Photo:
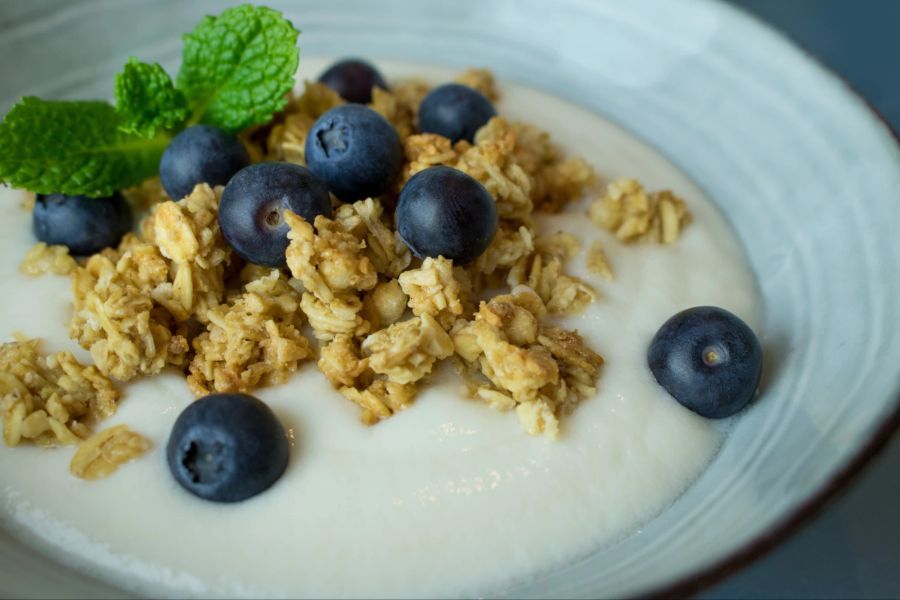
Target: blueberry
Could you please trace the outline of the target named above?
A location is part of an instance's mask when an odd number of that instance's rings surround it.
[[[186,129],[174,137],[162,155],[159,168],[161,182],[168,196],[174,200],[178,200],[190,194],[197,183],[206,183],[213,186],[226,184],[235,173],[250,163],[246,149],[237,137],[213,126],[205,125],[197,125]]]
[[[421,132],[438,134],[448,138],[454,143],[462,139],[472,142],[476,132],[497,114],[490,100],[478,91],[460,84],[446,84],[433,89],[423,100],[419,108],[418,127]]]
[[[109,197],[101,198],[93,198],[82,196],[68,196],[60,194],[38,195],[33,210],[33,230],[36,237],[49,245],[63,245],[68,247],[71,254],[80,256],[94,254],[107,247],[116,247],[124,234],[132,229],[132,210],[121,194],[117,193]]]
[[[252,263],[273,267],[285,267],[285,251],[289,242],[287,235],[289,228],[283,217],[284,210],[290,210],[312,223],[318,215],[332,216],[331,202],[327,187],[307,169],[299,165],[283,162],[265,162],[246,167],[235,174],[223,191],[218,214],[220,227],[224,237],[239,256]]]
[[[252,396],[234,393],[209,395],[193,402],[179,415],[170,434],[167,446],[167,461],[172,475],[181,486],[196,496],[216,502],[237,502],[256,495],[268,488],[280,478],[286,467],[289,455],[289,446],[285,431],[275,415],[266,404]]]
[[[396,213],[399,234],[411,251],[419,258],[442,256],[459,264],[470,262],[482,254],[492,241],[496,231],[498,222],[495,201],[488,191],[475,179],[463,172],[446,166],[437,166],[423,170],[412,177],[401,190]]]
[[[724,418],[739,412],[751,401],[758,387],[762,369],[762,350],[756,335],[740,318],[721,308],[701,306],[679,312],[664,323],[651,342],[647,357],[650,369],[659,384],[682,405],[702,416],[709,418]]]
[[[382,76],[374,66],[367,62],[360,59],[349,58],[341,60],[333,64],[319,77],[319,81],[336,92],[346,101],[355,103],[364,104],[371,102],[373,86],[387,90],[388,88]]]
[[[331,192],[346,202],[377,196],[386,190],[398,174],[402,164],[403,155],[400,139],[394,127],[372,109],[356,104],[337,106],[323,114],[313,125],[306,139],[305,156],[309,169],[325,182]]]

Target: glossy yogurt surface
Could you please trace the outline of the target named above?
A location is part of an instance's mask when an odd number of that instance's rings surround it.
[[[410,408],[371,428],[359,424],[357,407],[335,392],[313,363],[306,364],[286,385],[257,391],[290,430],[291,461],[282,479],[266,493],[235,506],[199,501],[176,485],[165,464],[164,448],[173,420],[193,398],[180,374],[168,373],[128,383],[118,413],[102,425],[125,423],[154,441],[152,451],[105,480],[84,483],[67,473],[73,449],[0,448],[0,522],[61,558],[126,588],[149,594],[217,596],[446,596],[485,594],[557,567],[630,534],[674,501],[714,457],[723,437],[718,428],[682,408],[655,383],[645,364],[646,346],[658,327],[676,311],[700,304],[718,305],[740,315],[754,328],[760,323],[761,305],[753,277],[728,226],[703,193],[661,155],[610,122],[545,93],[504,82],[498,112],[511,119],[526,120],[546,129],[565,150],[586,157],[604,182],[624,176],[639,178],[648,189],[670,188],[686,200],[694,219],[675,246],[621,245],[586,219],[586,200],[561,214],[538,219],[542,231],[566,230],[581,238],[585,250],[595,238],[602,240],[617,277],[609,283],[584,269],[584,251],[571,261],[568,270],[594,284],[600,298],[582,314],[560,320],[566,327],[577,328],[606,360],[595,398],[587,399],[564,421],[558,442],[525,435],[513,413],[501,413],[461,395],[452,368],[438,371]],[[34,242],[20,192],[2,189],[0,195],[0,334],[6,340],[15,332],[45,339],[45,351],[72,350],[85,360],[88,355],[66,336],[71,304],[69,279],[50,275],[34,279],[18,274],[19,260]],[[416,65],[379,63],[390,77],[419,74],[440,83],[453,72]],[[315,76],[328,62],[304,58],[300,76]]]

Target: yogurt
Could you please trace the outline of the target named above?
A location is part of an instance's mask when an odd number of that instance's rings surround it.
[[[658,327],[675,312],[699,304],[721,305],[757,328],[762,305],[751,272],[729,227],[703,192],[658,153],[610,122],[544,92],[504,83],[498,112],[512,120],[526,120],[548,131],[566,151],[586,157],[603,181],[636,176],[651,190],[670,188],[686,200],[694,219],[674,246],[621,245],[586,219],[587,198],[560,214],[538,218],[542,231],[564,230],[579,236],[585,248],[600,238],[617,277],[610,283],[586,271],[583,252],[569,263],[568,271],[594,284],[600,296],[583,314],[559,320],[564,326],[577,329],[606,360],[596,394],[563,419],[559,441],[526,436],[513,413],[500,413],[459,393],[460,380],[446,364],[430,379],[410,408],[370,428],[358,423],[358,408],[335,391],[313,363],[308,363],[285,385],[256,391],[287,427],[291,442],[290,464],[282,479],[262,495],[237,505],[218,505],[192,497],[170,478],[163,451],[176,415],[193,399],[181,375],[172,372],[128,383],[118,413],[100,426],[125,423],[153,441],[152,451],[105,480],[84,482],[67,474],[73,449],[0,448],[0,523],[29,542],[44,546],[56,557],[122,587],[151,595],[428,597],[490,594],[562,566],[632,533],[674,501],[712,460],[724,437],[716,427],[681,407],[656,384],[645,362],[646,347]],[[18,331],[44,339],[45,351],[73,350],[81,360],[90,357],[66,336],[72,301],[69,279],[50,275],[34,279],[18,274],[18,263],[34,241],[20,192],[0,189],[0,337]],[[379,63],[391,76],[424,75],[437,82],[451,78],[452,71],[411,65]],[[317,73],[327,62],[304,58],[302,76]]]

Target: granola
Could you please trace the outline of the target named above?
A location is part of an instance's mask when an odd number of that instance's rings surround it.
[[[343,229],[354,234],[365,242],[364,252],[370,263],[378,273],[391,277],[397,277],[410,265],[412,256],[408,247],[404,244],[397,231],[392,230],[386,220],[382,203],[376,199],[369,198],[350,204],[345,204],[337,208],[335,219],[340,222]]]
[[[139,434],[130,430],[127,425],[117,425],[97,433],[80,443],[70,463],[70,472],[77,477],[89,480],[104,478],[114,473],[121,465],[143,455],[150,447],[150,441]]]
[[[224,273],[231,259],[231,250],[220,231],[218,220],[218,206],[222,191],[220,186],[214,190],[207,185],[200,183],[188,197],[177,202],[167,201],[159,204],[144,222],[145,237],[159,248],[159,253],[171,261],[169,268],[169,281],[153,289],[152,294],[154,300],[161,304],[180,322],[192,316],[205,323],[208,310],[224,300]]]
[[[492,72],[485,69],[470,68],[456,77],[455,81],[459,83],[475,89],[483,94],[493,102],[500,100],[500,93],[498,89]]]
[[[668,190],[650,193],[646,193],[641,183],[634,179],[621,179],[610,184],[603,196],[594,200],[589,207],[589,216],[595,224],[613,233],[623,243],[649,241],[664,244],[673,244],[692,219],[683,200]]]
[[[373,372],[383,375],[390,381],[401,384],[413,383],[421,379],[430,372],[437,361],[449,357],[453,352],[453,343],[450,337],[431,315],[424,313],[419,317],[395,323],[387,328],[367,336],[361,345],[362,354],[368,358],[368,366]]]
[[[394,126],[402,140],[415,133],[419,106],[423,98],[430,90],[430,85],[419,79],[410,79],[393,84],[390,91],[375,87],[372,92],[372,102],[368,105]]]
[[[403,142],[404,156],[405,160],[400,180],[401,187],[410,178],[417,173],[425,169],[433,166],[454,164],[457,158],[457,153],[449,139],[437,134],[427,133],[422,133],[406,137]]]
[[[192,318],[205,324],[210,310],[225,299],[225,272],[231,258],[231,251],[219,230],[217,210],[222,188],[199,184],[191,194],[177,202],[165,201],[157,204],[142,224],[143,239],[133,234],[126,235],[117,249],[108,249],[91,257],[73,273],[74,314],[70,323],[70,336],[91,352],[94,362],[103,373],[123,381],[142,375],[153,375],[168,365],[183,366],[189,362],[187,321]]]
[[[175,320],[167,310],[153,300],[152,290],[168,282],[168,264],[155,245],[142,243],[127,251],[115,262],[102,254],[93,255],[83,267],[79,267],[73,275],[74,312],[69,328],[70,336],[91,352],[92,358],[101,372],[123,382],[138,376],[158,373],[167,365],[181,365],[185,363],[188,347],[187,338],[173,327]]]
[[[289,236],[290,242],[286,252],[287,263],[292,275],[300,281],[306,290],[322,302],[329,303],[343,292],[371,290],[377,283],[377,273],[372,263],[362,250],[367,247],[364,241],[344,228],[341,222],[332,220],[320,215],[315,220],[315,228],[301,217],[288,211],[284,217],[290,228]]]
[[[431,372],[436,362],[453,354],[453,343],[448,335],[428,313],[393,324],[366,337],[359,346],[350,335],[338,335],[323,347],[319,367],[341,394],[361,407],[360,420],[369,425],[389,417],[413,402],[417,383]]]
[[[123,195],[135,210],[145,211],[149,210],[154,206],[169,199],[163,188],[159,177],[155,177],[145,181],[141,184],[122,191]]]
[[[41,353],[39,340],[24,339],[0,345],[0,408],[3,418],[3,435],[5,444],[13,447],[26,440],[42,446],[76,444],[90,435],[92,424],[115,413],[120,394],[109,379],[103,375],[93,366],[85,366],[67,352],[45,355]]]
[[[416,316],[428,314],[436,319],[444,329],[448,329],[463,312],[463,305],[461,299],[461,286],[454,274],[452,262],[442,257],[436,259],[428,257],[419,268],[408,270],[400,275],[399,282],[402,289],[409,297],[409,306]]]
[[[398,321],[402,318],[406,310],[409,298],[402,288],[400,282],[396,279],[391,279],[378,284],[366,294],[363,301],[362,314],[363,318],[370,323],[371,327],[375,330],[381,329]]]
[[[600,241],[594,241],[588,252],[586,261],[588,270],[602,277],[607,280],[612,280],[614,277],[612,267]]]
[[[30,276],[38,276],[46,274],[65,275],[71,274],[78,265],[74,258],[70,256],[68,247],[60,245],[53,245],[49,246],[40,241],[27,252],[20,266],[20,272]]]
[[[562,258],[540,252],[536,252],[520,259],[509,272],[507,279],[509,286],[526,285],[534,290],[546,305],[549,312],[553,314],[574,314],[583,310],[596,298],[596,292],[590,285],[574,276],[564,274]]]
[[[415,386],[410,384],[401,384],[387,380],[380,379],[363,389],[351,387],[344,387],[339,390],[342,395],[360,406],[362,410],[360,418],[364,424],[371,425],[391,416],[395,413],[411,404],[414,398]]]
[[[401,383],[384,376],[377,375],[369,366],[370,358],[362,356],[362,352],[353,337],[343,334],[337,336],[322,347],[319,368],[344,397],[360,406],[360,419],[364,424],[371,425],[390,416],[413,402],[416,389],[414,382]]]
[[[334,386],[339,388],[356,386],[358,379],[368,370],[368,359],[361,357],[358,344],[352,335],[345,334],[337,334],[332,340],[322,346],[318,363],[318,367]]]
[[[331,301],[326,302],[313,294],[306,292],[302,295],[300,306],[301,310],[306,316],[313,330],[313,334],[316,339],[325,341],[333,339],[336,335],[345,334],[360,336],[371,331],[371,324],[362,316],[363,302],[356,294],[349,293],[333,295]]]
[[[559,419],[574,408],[579,401],[595,394],[595,384],[604,360],[589,348],[578,333],[560,328],[544,326],[541,321],[545,311],[544,303],[534,291],[523,286],[515,289],[512,294],[497,296],[487,302],[482,302],[474,319],[468,322],[458,322],[451,333],[456,353],[462,358],[469,372],[479,374],[488,382],[470,385],[471,394],[499,410],[515,409],[524,429],[532,435],[541,434],[554,439],[559,433]]]
[[[526,432],[557,437],[561,420],[578,402],[594,394],[603,361],[576,332],[548,323],[549,316],[574,314],[598,298],[592,286],[565,271],[567,262],[581,251],[582,241],[565,231],[538,236],[534,218],[541,212],[558,212],[592,188],[596,175],[584,159],[567,155],[537,126],[494,117],[478,131],[472,143],[416,131],[418,106],[431,87],[418,79],[393,82],[390,90],[374,88],[370,105],[396,128],[403,144],[404,163],[396,186],[381,196],[335,206],[334,218],[318,217],[312,223],[288,211],[287,271],[246,265],[234,255],[218,228],[218,207],[222,189],[200,184],[185,199],[167,199],[157,178],[124,192],[134,208],[148,212],[136,234],[127,234],[117,248],[108,248],[79,264],[61,247],[38,244],[25,256],[22,272],[72,274],[74,311],[68,331],[88,351],[97,367],[84,367],[67,353],[42,357],[31,340],[0,347],[0,384],[6,443],[80,444],[71,472],[86,478],[105,476],[124,460],[145,450],[143,438],[120,425],[90,438],[92,424],[113,412],[119,395],[109,378],[125,381],[172,366],[184,372],[190,389],[199,396],[213,392],[245,392],[286,381],[306,360],[313,360],[341,395],[360,406],[362,422],[372,425],[413,403],[418,385],[444,360],[453,357],[467,378],[468,394],[499,410],[515,411]],[[398,234],[394,214],[397,193],[411,176],[436,164],[463,170],[480,182],[495,199],[499,218],[497,233],[487,250],[470,264],[458,265],[442,257],[415,259]],[[691,219],[683,201],[668,191],[646,193],[636,180],[619,180],[589,206],[590,219],[626,243],[639,241],[674,242]],[[317,118],[344,101],[322,84],[308,82],[271,123],[240,134],[254,160],[283,160],[303,165],[306,135]],[[470,69],[455,80],[497,100],[500,92],[490,71]],[[614,274],[601,245],[594,241],[585,260],[590,271],[610,280]],[[307,325],[319,343],[318,358],[303,331]]]
[[[550,139],[549,134],[530,124],[518,122],[510,122],[501,117],[494,117],[477,133],[475,139],[476,144],[483,145],[493,142],[500,142],[505,150],[512,153],[514,161],[527,175],[531,181],[530,192],[532,202],[537,210],[545,212],[559,212],[570,202],[580,197],[595,182],[595,175],[586,161],[579,157],[565,157],[561,151]]]
[[[579,251],[581,245],[576,238],[570,234],[559,232],[553,234],[540,236],[534,240],[534,251],[519,258],[509,271],[507,281],[509,286],[525,285],[532,289],[541,299],[551,314],[574,314],[581,311],[596,298],[596,293],[590,285],[576,277],[564,273],[563,268],[565,262]]]
[[[531,196],[532,180],[515,159],[514,151],[516,139],[511,132],[499,140],[488,140],[481,138],[476,134],[474,146],[462,141],[457,144],[459,155],[456,163],[452,166],[468,174],[480,182],[494,198],[497,204],[497,214],[502,219],[529,220],[534,206]]]
[[[259,387],[284,382],[312,352],[308,341],[299,330],[303,323],[299,295],[278,269],[263,274],[258,267],[246,267],[243,274],[246,281],[242,292],[209,311],[207,329],[193,341],[194,356],[189,365],[188,385],[197,396],[218,392],[249,392]]]

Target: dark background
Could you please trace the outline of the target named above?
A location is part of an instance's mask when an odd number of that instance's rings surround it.
[[[702,594],[704,599],[721,598],[900,598],[900,485],[900,441],[895,438],[882,455],[815,521],[770,554],[735,576]],[[728,0],[733,4],[775,26],[845,79],[883,116],[896,131],[900,131],[900,0]],[[900,193],[898,189],[898,211],[900,207]]]

